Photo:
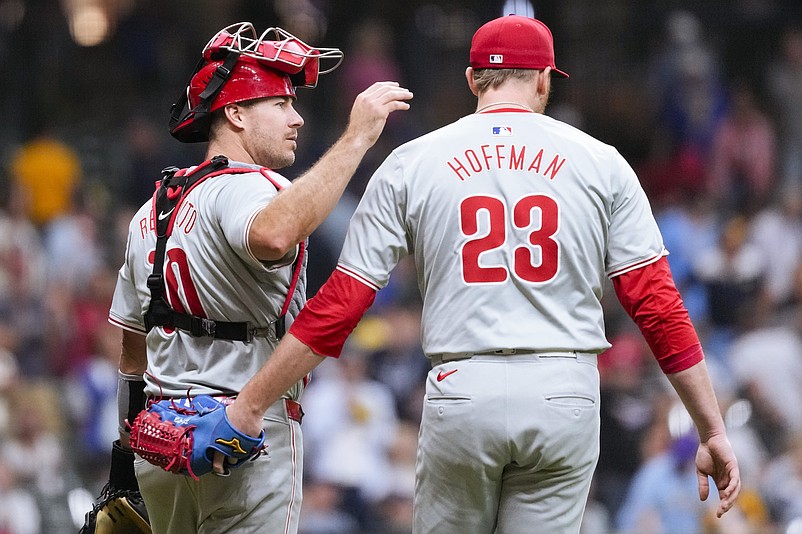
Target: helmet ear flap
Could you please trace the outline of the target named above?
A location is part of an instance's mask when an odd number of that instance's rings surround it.
[[[170,132],[173,137],[178,140],[185,143],[191,143],[204,142],[209,140],[209,132],[212,114],[208,112],[202,113],[197,113],[189,112],[184,115],[184,119],[179,121],[174,121],[171,116],[170,127]]]
[[[190,84],[195,75],[198,73],[205,63],[203,57],[196,67],[188,83],[186,88],[171,107],[169,123],[169,130],[172,136],[183,142],[202,142],[203,138],[197,139],[198,134],[194,120],[194,114],[190,108],[189,99]]]
[[[234,51],[228,51],[224,61],[215,70],[214,74],[208,82],[206,86],[199,96],[199,101],[194,107],[190,108],[192,103],[189,99],[189,94],[193,80],[206,64],[205,58],[201,59],[192,76],[186,90],[172,106],[169,127],[172,136],[182,142],[190,143],[208,141],[208,133],[211,122],[211,105],[229,78],[239,58],[240,54]]]

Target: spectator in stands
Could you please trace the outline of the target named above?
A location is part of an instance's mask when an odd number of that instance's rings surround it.
[[[28,215],[35,224],[42,227],[55,218],[61,216],[70,209],[73,194],[82,174],[81,163],[78,155],[73,148],[49,133],[43,133],[26,142],[12,157],[11,166],[12,178],[23,190],[29,199]]]
[[[350,345],[336,364],[318,368],[304,395],[304,408],[308,415],[304,419],[305,469],[312,478],[339,486],[346,493],[342,508],[358,520],[361,527],[366,528],[375,520],[373,507],[392,492],[390,452],[396,438],[398,423],[394,398],[388,386],[369,378],[367,372],[371,364],[368,354]]]
[[[42,521],[41,514],[34,495],[22,486],[14,471],[9,465],[6,459],[0,457],[0,503],[0,534],[40,534]]]
[[[741,321],[752,315],[766,314],[764,286],[767,258],[761,255],[760,251],[747,241],[749,221],[744,216],[735,216],[725,221],[715,247],[705,251],[694,262],[694,274],[705,287],[707,316],[705,321],[708,327],[706,353],[709,359],[718,364],[725,356],[734,337],[738,331]]]
[[[651,359],[648,346],[639,334],[624,332],[611,339],[612,347],[599,357],[601,419],[600,450],[599,464],[595,473],[594,487],[595,499],[605,506],[610,517],[617,514],[641,457],[641,443],[655,416],[652,410],[651,398],[654,394],[654,384],[648,379]]]
[[[780,528],[779,532],[793,532],[785,529],[793,523],[802,520],[802,433],[797,432],[789,438],[786,449],[769,464],[762,479],[761,490],[767,502],[771,515],[777,522]]]
[[[675,428],[665,450],[645,460],[637,469],[615,520],[616,527],[623,534],[657,533],[666,534],[687,534],[698,531],[707,510],[711,505],[696,498],[697,477],[694,460],[698,439],[690,426]]]
[[[802,346],[799,318],[796,326],[766,324],[769,316],[753,309],[752,328],[735,337],[728,353],[727,360],[733,375],[744,394],[752,403],[755,417],[752,423],[756,427],[766,449],[771,454],[778,454],[785,445],[790,433],[802,433]]]
[[[101,465],[97,460],[108,452],[108,444],[118,438],[117,389],[119,354],[119,331],[105,320],[92,331],[91,345],[65,378],[64,397],[66,401],[63,410],[78,431],[74,436],[78,438],[74,444],[73,454],[79,464],[78,467],[88,481],[105,482],[108,475],[108,467],[104,461]]]
[[[777,155],[775,125],[761,108],[754,90],[746,82],[736,82],[732,88],[731,105],[728,112],[714,130],[710,155],[708,180],[711,195],[720,202],[719,209],[726,213],[751,215],[763,207],[771,198],[776,186],[775,162]]]
[[[802,183],[802,26],[787,26],[780,34],[780,54],[767,70],[766,81],[772,105],[773,115],[778,122],[780,134],[780,178],[784,184],[799,187]]]
[[[660,41],[660,47],[652,57],[648,85],[657,112],[660,129],[656,134],[654,141],[669,144],[668,153],[674,153],[677,160],[696,159],[706,160],[712,144],[713,134],[726,109],[726,94],[719,70],[721,62],[718,51],[707,40],[707,29],[692,11],[679,9],[670,13],[665,22],[665,32]]]
[[[684,195],[669,205],[664,205],[662,210],[656,212],[655,217],[664,239],[664,244],[670,253],[667,258],[671,268],[675,283],[687,307],[692,320],[702,322],[707,313],[707,303],[704,286],[696,276],[695,265],[699,258],[709,250],[716,248],[719,237],[719,224],[717,220],[718,214],[713,208],[712,202],[706,194],[700,192],[693,195]]]
[[[784,185],[774,196],[775,200],[756,214],[750,224],[748,239],[764,258],[771,258],[766,264],[765,288],[771,309],[769,312],[775,314],[787,307],[793,298],[794,287],[798,270],[802,264],[802,187]]]
[[[18,364],[20,373],[25,376],[45,376],[50,372],[49,361],[46,351],[46,327],[48,319],[44,305],[47,287],[47,266],[44,247],[38,229],[28,217],[28,197],[21,185],[11,182],[4,208],[0,212],[0,327],[5,333],[0,346],[14,354]]]

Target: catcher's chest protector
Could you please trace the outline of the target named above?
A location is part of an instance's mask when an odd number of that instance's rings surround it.
[[[167,301],[165,295],[164,266],[167,240],[170,236],[182,201],[192,189],[207,179],[223,174],[232,174],[253,172],[252,168],[229,168],[229,160],[224,156],[217,156],[194,169],[191,173],[171,167],[164,170],[162,179],[153,199],[157,239],[152,274],[148,276],[147,285],[151,293],[150,303],[144,318],[145,325],[148,331],[156,326],[164,326],[181,329],[196,337],[212,337],[216,339],[250,342],[255,335],[264,335],[270,328],[255,327],[247,322],[235,322],[219,321],[199,316],[179,312],[173,309]],[[275,325],[276,338],[280,340],[285,330],[285,316],[297,284],[298,274],[302,268],[302,251],[295,262],[293,280],[279,318]]]

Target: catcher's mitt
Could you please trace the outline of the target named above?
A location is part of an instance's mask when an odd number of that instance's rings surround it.
[[[133,464],[134,456],[132,451],[123,449],[119,441],[115,441],[112,450],[112,459],[109,482],[105,485],[91,511],[86,514],[84,524],[78,534],[151,534],[147,512],[144,502],[138,490],[138,486],[133,471]]]
[[[243,433],[232,426],[226,415],[225,404],[208,395],[200,395],[192,398],[163,400],[151,403],[149,407],[138,414],[131,426],[131,447],[141,457],[169,472],[188,475],[195,479],[212,471],[213,452],[218,451],[227,457],[226,468],[239,466],[247,460],[256,458],[265,448],[264,430],[256,438]]]

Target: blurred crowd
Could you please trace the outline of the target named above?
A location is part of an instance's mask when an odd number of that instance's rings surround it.
[[[384,135],[360,169],[336,211],[311,238],[310,297],[333,269],[349,218],[373,169],[396,145],[471,112],[474,101],[463,80],[470,37],[477,26],[507,9],[543,18],[554,30],[558,62],[572,77],[555,83],[548,113],[616,146],[635,168],[648,195],[664,237],[675,280],[698,330],[742,472],[744,488],[738,507],[717,521],[714,493],[706,504],[698,500],[693,460],[698,439],[635,326],[619,306],[610,285],[604,299],[610,350],[600,357],[602,422],[601,453],[582,534],[802,533],[802,6],[781,0],[596,2],[318,1],[127,2],[110,41],[85,50],[72,43],[61,11],[65,2],[0,0],[0,109],[5,119],[0,143],[0,534],[74,533],[107,478],[110,447],[117,428],[116,388],[120,333],[106,320],[131,214],[150,197],[162,167],[198,164],[204,147],[176,143],[166,131],[168,113],[208,37],[228,23],[251,19],[259,29],[276,24],[315,44],[344,48],[346,62],[312,91],[300,90],[297,106],[307,123],[300,132],[298,162],[282,173],[293,179],[314,162],[343,127],[354,96],[376,79],[397,79],[416,94],[411,111],[392,116]],[[410,532],[417,434],[427,362],[419,346],[420,302],[413,264],[404,260],[348,342],[342,358],[319,366],[304,396],[306,465],[302,534],[400,534]]]

